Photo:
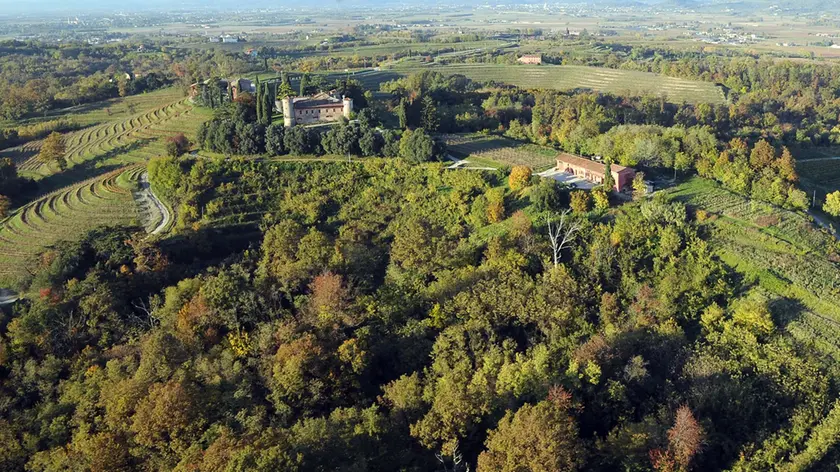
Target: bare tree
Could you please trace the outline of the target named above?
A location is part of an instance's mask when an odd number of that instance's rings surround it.
[[[459,444],[456,444],[451,456],[452,466],[450,470],[447,464],[447,456],[444,452],[436,453],[435,454],[436,459],[442,464],[444,472],[469,472],[471,471],[469,463],[464,460],[462,455],[459,450]]]
[[[579,222],[567,220],[570,210],[566,209],[560,214],[559,221],[555,222],[551,215],[547,216],[546,219],[550,242],[552,247],[553,257],[553,262],[555,266],[559,264],[562,250],[571,246],[571,242],[575,234],[580,230],[581,226]]]

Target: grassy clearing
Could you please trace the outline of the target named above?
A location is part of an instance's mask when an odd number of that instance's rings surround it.
[[[60,241],[77,239],[98,225],[137,225],[138,215],[132,193],[144,168],[136,165],[121,168],[54,192],[24,206],[0,222],[0,286],[13,286],[28,274],[28,269],[37,263],[38,254]]]
[[[549,169],[555,165],[555,159],[558,152],[554,149],[527,143],[522,143],[502,137],[479,134],[452,134],[443,136],[450,152],[453,156],[466,159],[474,165],[484,167],[494,167],[524,165],[529,167],[538,172]]]
[[[529,89],[556,89],[561,90],[588,89],[619,94],[665,96],[667,100],[677,103],[685,102],[692,103],[725,103],[723,89],[711,83],[681,79],[644,72],[582,66],[570,66],[542,65],[538,66],[482,64],[452,64],[444,66],[421,66],[411,62],[397,63],[394,70],[408,73],[423,70],[435,70],[447,74],[460,74],[478,81],[492,81],[510,84]]]
[[[711,181],[695,178],[667,192],[672,196],[688,204],[693,208],[706,210],[712,215],[703,225],[710,231],[712,242],[722,260],[743,276],[750,285],[764,292],[770,297],[776,321],[795,337],[805,342],[812,342],[820,351],[836,360],[840,360],[840,260],[837,254],[838,243],[831,235],[814,227],[807,215],[783,210],[758,202],[752,202],[721,188]]]

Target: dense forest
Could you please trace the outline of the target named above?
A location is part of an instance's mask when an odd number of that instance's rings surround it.
[[[468,470],[700,470],[823,469],[840,459],[833,434],[838,427],[834,365],[778,329],[769,304],[711,254],[700,214],[659,196],[613,209],[568,208],[572,196],[551,183],[492,172],[452,172],[437,164],[412,164],[402,160],[371,159],[353,163],[274,163],[229,159],[165,158],[150,169],[152,181],[173,201],[190,202],[193,209],[179,236],[155,243],[126,229],[103,229],[44,254],[30,284],[37,297],[17,305],[0,320],[0,467],[4,470]],[[254,225],[237,224],[247,214],[259,215]]]

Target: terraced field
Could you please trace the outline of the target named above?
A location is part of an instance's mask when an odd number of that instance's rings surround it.
[[[67,149],[66,158],[70,167],[96,159],[97,164],[138,162],[163,153],[163,138],[182,132],[188,135],[193,135],[203,118],[193,119],[194,109],[184,98],[123,119],[91,127],[65,135],[65,142]],[[57,164],[40,160],[37,154],[41,143],[36,141],[3,152],[3,155],[17,160],[20,174],[36,177],[50,175],[59,171]]]
[[[423,70],[435,70],[447,74],[460,74],[475,80],[484,82],[491,81],[510,84],[524,88],[569,90],[581,88],[613,93],[636,95],[648,94],[656,96],[664,96],[671,102],[680,103],[684,101],[690,103],[725,103],[725,97],[721,88],[711,83],[681,79],[644,72],[582,66],[572,66],[542,65],[538,66],[482,64],[453,64],[442,66],[419,66],[414,63],[408,62],[404,64],[396,63],[393,70],[398,72],[407,73]]]
[[[0,286],[11,286],[28,272],[43,251],[60,241],[77,239],[97,225],[123,225],[136,224],[138,219],[137,207],[132,195],[141,173],[145,171],[144,167],[135,165],[122,168],[51,193],[18,209],[11,215],[0,222]]]
[[[553,149],[532,144],[522,143],[502,137],[477,134],[452,134],[442,136],[446,143],[449,151],[453,156],[468,160],[471,164],[491,167],[525,165],[537,171],[545,170],[555,165],[555,158],[558,152]]]

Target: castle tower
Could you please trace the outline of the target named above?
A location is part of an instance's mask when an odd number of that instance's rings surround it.
[[[296,122],[294,114],[294,103],[292,97],[286,97],[282,99],[282,109],[284,120],[284,127],[290,127],[295,126]]]
[[[343,115],[346,119],[350,120],[351,114],[353,110],[353,101],[350,97],[345,97],[343,100]]]

